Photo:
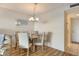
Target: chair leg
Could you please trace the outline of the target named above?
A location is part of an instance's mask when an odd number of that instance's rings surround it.
[[[36,45],[35,47],[35,51],[38,51],[38,47]]]
[[[46,52],[47,48],[45,45],[45,50]]]
[[[18,48],[18,55],[20,55],[20,48]]]
[[[42,44],[42,53],[44,50],[44,46]]]
[[[35,45],[33,45],[33,52],[35,52]]]
[[[20,50],[20,55],[22,55],[22,47]]]
[[[27,50],[27,56],[29,56],[29,47]]]
[[[19,48],[19,54],[21,57],[22,52],[22,48]]]

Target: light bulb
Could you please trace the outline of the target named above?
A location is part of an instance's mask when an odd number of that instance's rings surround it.
[[[29,21],[39,21],[39,18],[36,18],[33,17],[29,18]]]
[[[37,21],[39,21],[39,18],[34,19]]]
[[[33,20],[33,17],[32,17],[28,20],[31,21]]]

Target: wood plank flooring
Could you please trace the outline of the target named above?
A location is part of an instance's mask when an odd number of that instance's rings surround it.
[[[45,47],[46,50],[42,51],[40,45],[37,50],[34,52],[30,51],[30,55],[28,56],[72,56],[72,54],[62,52],[62,51],[52,48],[48,47]],[[12,48],[11,56],[27,56],[27,50],[25,49],[18,49]]]

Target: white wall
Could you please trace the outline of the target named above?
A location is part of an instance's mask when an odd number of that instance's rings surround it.
[[[49,46],[53,48],[54,48],[64,51],[64,10],[67,8],[60,8],[62,9],[58,9],[54,11],[51,11],[40,16],[40,20],[45,20],[49,21],[46,23],[42,23],[42,22],[35,24],[35,30],[38,30],[40,32],[44,32],[42,31],[47,32],[52,32],[52,37],[50,43],[47,45]]]
[[[25,26],[21,27],[17,27],[15,24],[16,20],[19,19],[23,19],[28,20],[28,15],[23,14],[9,10],[8,9],[0,8],[0,29],[5,29],[14,30],[18,31],[16,30],[23,30],[27,31],[30,30],[28,31],[32,30],[32,26],[33,27],[31,23],[29,23]]]

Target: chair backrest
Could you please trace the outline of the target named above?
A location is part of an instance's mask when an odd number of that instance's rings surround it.
[[[11,39],[11,35],[6,34],[5,37],[4,44],[10,44],[12,37]]]
[[[40,35],[41,43],[44,43],[45,37],[45,32],[42,32]]]
[[[24,32],[19,32],[18,34],[17,32],[19,43],[19,48],[29,48],[29,40],[28,33]]]
[[[46,32],[45,35],[45,41],[50,42],[52,36],[52,32]]]

